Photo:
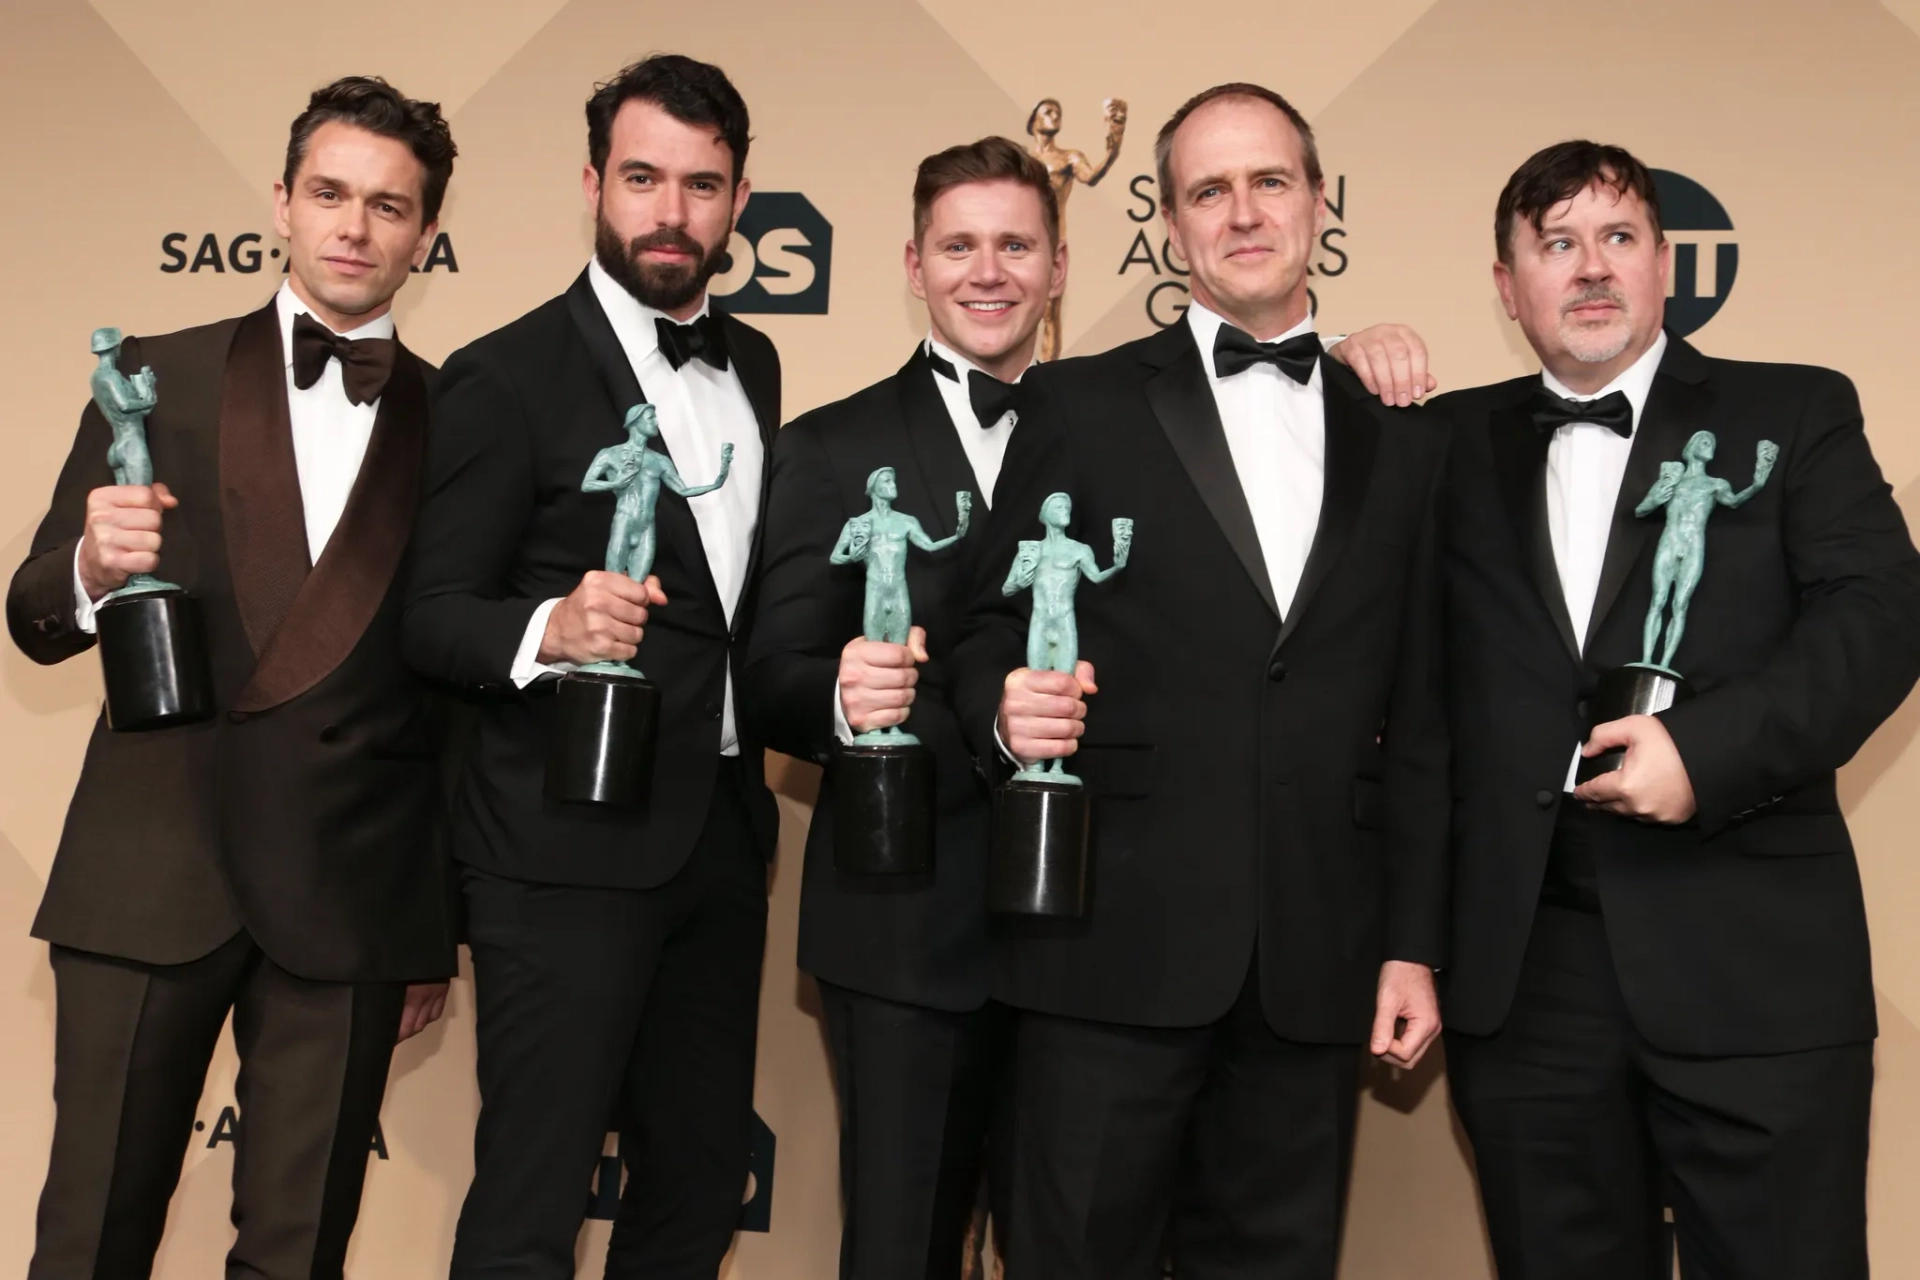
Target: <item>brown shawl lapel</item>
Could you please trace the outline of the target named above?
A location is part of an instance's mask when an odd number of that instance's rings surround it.
[[[379,405],[373,431],[345,509],[317,564],[309,568],[304,516],[294,455],[277,312],[272,302],[240,322],[226,365],[220,415],[221,498],[229,563],[237,604],[258,664],[232,705],[239,712],[263,711],[303,694],[337,668],[359,641],[389,590],[405,549],[417,505],[425,438],[426,383],[419,362],[402,347]]]

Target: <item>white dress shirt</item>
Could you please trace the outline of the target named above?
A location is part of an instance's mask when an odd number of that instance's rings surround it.
[[[658,347],[657,320],[665,314],[640,303],[608,274],[595,259],[588,266],[588,280],[645,394],[656,408],[660,436],[683,480],[691,487],[710,482],[720,469],[722,444],[733,444],[732,466],[726,483],[717,491],[689,499],[709,568],[730,626],[743,591],[758,513],[764,458],[757,419],[732,361],[724,372],[696,357],[676,371]],[[541,664],[536,657],[557,598],[546,602],[532,615],[510,675],[522,688],[544,673],[560,674],[573,669],[572,663]],[[721,735],[721,754],[739,754],[730,668],[726,676]],[[686,323],[708,313],[704,299],[699,312]],[[636,663],[644,668],[644,639]]]
[[[968,375],[978,367],[930,334],[923,344],[928,353],[952,363],[958,378],[949,378],[935,371],[932,376],[975,478],[975,493],[983,507],[991,508],[992,494],[1018,414],[1010,409],[993,425],[982,428],[971,404]],[[832,706],[834,730],[839,741],[849,745],[854,737],[836,679]],[[1027,371],[1023,370],[1012,381],[1017,384]]]
[[[365,454],[377,416],[379,401],[357,406],[347,399],[339,360],[329,359],[315,385],[303,390],[294,385],[292,334],[295,318],[311,311],[284,282],[275,296],[285,374],[292,439],[305,522],[310,565],[317,563],[345,508]],[[396,330],[390,312],[341,336],[354,340],[392,338]],[[76,550],[75,579],[77,625],[83,632],[95,631],[94,606],[80,582]]]
[[[1224,379],[1215,375],[1213,359],[1214,340],[1224,320],[1200,303],[1191,302],[1186,313],[1212,391],[1238,478],[1251,514],[1274,598],[1283,618],[1288,614],[1317,530],[1323,495],[1326,433],[1323,372],[1317,364],[1307,383],[1298,383],[1274,364],[1262,362]],[[1312,315],[1280,335],[1251,335],[1268,343],[1314,331]]]
[[[1576,422],[1557,428],[1549,444],[1545,474],[1547,519],[1559,581],[1576,641],[1584,644],[1599,584],[1620,488],[1631,452],[1632,437],[1621,437],[1603,425]],[[1630,401],[1636,432],[1667,341],[1664,331],[1635,363],[1593,395],[1576,395],[1544,368],[1541,381],[1549,391],[1568,400],[1593,401],[1619,390]],[[1581,751],[1576,743],[1564,789],[1574,790]]]
[[[983,505],[990,510],[993,491],[1018,414],[1009,409],[995,424],[982,428],[970,400],[969,373],[976,371],[991,376],[930,334],[924,342],[929,353],[951,363],[957,378],[948,378],[936,372],[934,380],[976,479],[976,493]],[[1012,380],[1016,385],[1025,376],[1023,371]]]

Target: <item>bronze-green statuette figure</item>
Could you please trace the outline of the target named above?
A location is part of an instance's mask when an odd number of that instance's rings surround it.
[[[1079,657],[1075,596],[1081,577],[1095,583],[1104,582],[1127,565],[1133,534],[1133,521],[1122,517],[1113,519],[1113,563],[1106,571],[1098,568],[1092,548],[1065,535],[1072,514],[1070,495],[1055,492],[1044,500],[1039,516],[1047,531],[1041,540],[1023,540],[1001,590],[1006,596],[1031,587],[1032,599],[1027,651],[1028,669],[1074,673]],[[1041,781],[1078,785],[1080,779],[1065,772],[1062,760],[1058,758],[1027,766],[1014,775],[1014,780]]]
[[[892,508],[898,494],[895,469],[883,466],[871,473],[865,485],[872,509],[845,522],[830,558],[834,566],[864,562],[866,569],[862,632],[868,641],[907,644],[911,627],[911,608],[906,570],[909,546],[936,553],[964,538],[970,525],[971,492],[956,491],[958,518],[955,534],[937,541],[928,537],[917,518]],[[919,740],[896,725],[859,734],[853,739],[857,745],[910,744]]]
[[[1667,523],[1656,545],[1652,599],[1644,625],[1642,660],[1604,673],[1592,699],[1594,712],[1588,728],[1630,716],[1656,714],[1692,697],[1694,690],[1671,665],[1685,632],[1688,607],[1704,573],[1706,523],[1717,507],[1738,508],[1764,488],[1779,454],[1776,443],[1759,441],[1754,479],[1746,489],[1736,493],[1729,482],[1706,474],[1705,467],[1715,456],[1716,437],[1704,429],[1693,434],[1682,451],[1682,460],[1661,462],[1659,477],[1634,512],[1641,518],[1665,507]],[[1580,759],[1575,781],[1583,783],[1624,764],[1624,751],[1618,748]]]
[[[1716,438],[1710,431],[1696,431],[1683,450],[1683,461],[1662,462],[1660,476],[1634,512],[1641,518],[1665,506],[1666,523],[1655,552],[1653,599],[1645,622],[1642,665],[1678,677],[1671,664],[1684,633],[1688,606],[1704,572],[1706,523],[1717,507],[1738,508],[1757,494],[1766,484],[1780,452],[1774,442],[1763,440],[1757,445],[1754,481],[1737,494],[1728,481],[1707,475],[1704,466],[1715,457]],[[1665,626],[1665,644],[1658,664],[1653,657],[1669,602],[1672,616]]]
[[[117,361],[124,336],[118,328],[102,327],[92,332],[91,349],[99,359],[89,381],[93,399],[110,426],[114,438],[106,456],[118,486],[151,486],[155,481],[145,430],[146,419],[157,403],[156,376],[151,366],[143,367],[130,377],[120,372]],[[180,588],[146,573],[135,573],[121,587],[103,597],[101,602],[160,591],[176,591]]]
[[[733,451],[732,443],[723,444],[720,469],[717,478],[707,485],[690,487],[683,481],[670,457],[647,446],[659,433],[655,406],[646,402],[629,408],[624,425],[630,436],[626,442],[603,449],[596,455],[581,485],[582,492],[614,492],[616,503],[604,569],[642,582],[651,572],[657,547],[656,506],[661,487],[689,499],[720,489],[728,477]],[[639,677],[641,673],[627,662],[595,662],[579,669],[584,672]]]

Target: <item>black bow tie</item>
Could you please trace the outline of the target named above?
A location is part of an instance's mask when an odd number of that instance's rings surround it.
[[[371,404],[380,397],[394,367],[397,343],[394,338],[349,340],[336,334],[309,314],[304,312],[296,316],[292,331],[292,361],[296,388],[303,390],[312,388],[321,377],[329,360],[337,358],[341,362],[345,392],[350,402],[356,405]]]
[[[979,424],[984,429],[997,425],[1003,416],[1013,413],[1017,425],[1018,386],[1004,382],[978,370],[970,370],[967,385],[969,400]],[[929,350],[928,359],[937,373],[953,381],[958,381],[958,372],[953,364]]]
[[[1563,426],[1580,423],[1591,423],[1604,426],[1622,438],[1631,438],[1634,422],[1632,405],[1623,391],[1616,391],[1594,400],[1577,402],[1560,396],[1543,386],[1538,387],[1531,413],[1534,424],[1541,432],[1551,432]]]
[[[1322,347],[1317,334],[1308,332],[1276,342],[1263,343],[1236,327],[1222,323],[1216,334],[1213,355],[1216,377],[1226,378],[1261,363],[1272,363],[1297,383],[1304,385],[1310,380],[1321,355]]]
[[[691,324],[679,324],[664,316],[656,318],[659,349],[676,372],[692,358],[699,358],[716,369],[724,371],[728,366],[728,352],[723,327],[717,317],[709,313],[696,318]]]

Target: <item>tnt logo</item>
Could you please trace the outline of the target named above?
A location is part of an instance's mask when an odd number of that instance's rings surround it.
[[[721,309],[734,314],[823,314],[827,313],[833,236],[831,226],[804,195],[796,193],[758,193],[753,194],[727,246],[733,261],[731,269],[709,281],[709,294],[725,300]]]
[[[740,1231],[770,1232],[776,1138],[770,1129],[756,1113],[752,1116],[752,1136],[748,1182],[738,1224]],[[618,1134],[608,1134],[608,1150],[600,1158],[588,1197],[586,1217],[611,1221],[618,1216],[624,1183],[624,1141]]]
[[[1700,184],[1678,173],[1656,169],[1652,170],[1666,236],[1673,245],[1673,264],[1664,323],[1682,338],[1702,328],[1720,309],[1734,286],[1738,263],[1738,250],[1730,217],[1716,198]]]

